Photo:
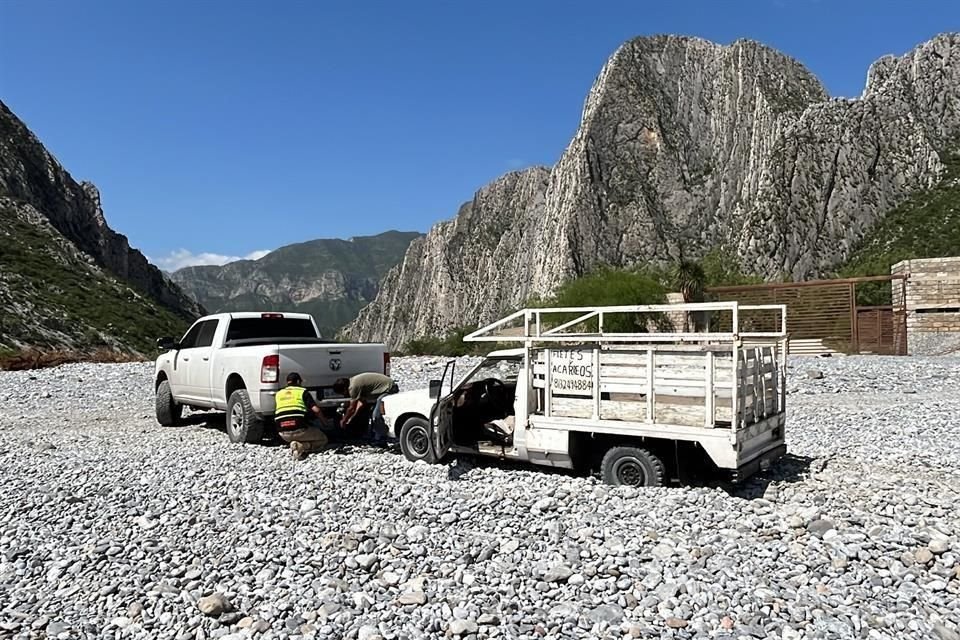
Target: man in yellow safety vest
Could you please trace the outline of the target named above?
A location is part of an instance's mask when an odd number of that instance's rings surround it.
[[[328,442],[328,436],[317,426],[311,425],[307,412],[312,412],[323,426],[327,427],[331,424],[325,417],[309,392],[302,386],[302,380],[298,372],[290,372],[286,378],[286,386],[276,393],[274,421],[280,438],[289,443],[292,457],[296,460],[303,460],[309,452],[322,450]]]

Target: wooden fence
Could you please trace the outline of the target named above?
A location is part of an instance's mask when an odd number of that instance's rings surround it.
[[[905,288],[905,277],[897,275],[786,283],[775,283],[711,288],[706,291],[716,299],[723,301],[737,301],[742,304],[785,304],[787,308],[787,325],[790,329],[790,353],[823,353],[905,355],[907,351],[906,328],[906,315],[901,295],[897,304],[876,306],[857,306],[857,284],[889,282],[891,287]],[[770,319],[759,316],[753,319],[741,319],[741,326],[756,331],[763,331],[769,325]]]

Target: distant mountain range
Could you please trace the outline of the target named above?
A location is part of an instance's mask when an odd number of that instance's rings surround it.
[[[211,312],[271,309],[311,313],[325,335],[333,337],[342,326],[355,318],[360,309],[373,300],[384,275],[401,260],[412,240],[422,236],[419,232],[388,231],[377,235],[355,237],[348,240],[336,239],[318,239],[282,247],[257,260],[240,260],[220,266],[191,266],[174,271],[170,276],[181,288]]]

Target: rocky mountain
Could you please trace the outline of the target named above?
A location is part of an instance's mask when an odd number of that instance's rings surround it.
[[[375,298],[380,281],[388,270],[399,263],[412,240],[423,235],[417,232],[388,231],[377,235],[356,237],[348,240],[334,239],[320,239],[282,247],[257,260],[242,260],[219,266],[197,266],[183,268],[171,274],[172,279],[211,312],[274,309],[311,313],[324,334],[331,336]]]
[[[0,348],[15,349],[30,346],[81,349],[106,345],[125,351],[146,353],[160,332],[179,334],[187,324],[205,311],[191,299],[107,224],[96,187],[88,182],[76,182],[5,103],[0,102],[0,313]]]
[[[944,173],[942,158],[960,134],[960,34],[942,34],[901,57],[886,56],[870,67],[865,91],[858,99],[831,99],[822,84],[801,63],[757,42],[740,40],[726,46],[691,37],[661,36],[636,38],[623,44],[604,65],[585,101],[580,126],[556,165],[510,173],[481,188],[453,219],[435,225],[426,237],[413,241],[402,262],[386,276],[377,297],[343,333],[352,339],[386,339],[395,347],[414,337],[440,334],[454,327],[491,321],[535,295],[547,295],[564,279],[581,275],[601,264],[619,266],[699,257],[715,247],[739,256],[742,269],[770,278],[786,276],[798,279],[820,276],[844,261],[886,212],[918,190],[934,186]]]

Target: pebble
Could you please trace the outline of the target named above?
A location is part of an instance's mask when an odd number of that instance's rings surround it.
[[[197,601],[197,608],[205,615],[215,617],[219,616],[224,613],[231,610],[231,605],[224,595],[219,593],[215,593],[208,596],[202,597]]]
[[[469,619],[461,619],[457,618],[450,621],[449,626],[449,630],[452,635],[457,635],[461,636],[478,632],[478,624],[475,620]]]
[[[549,583],[562,581],[566,580],[572,576],[573,572],[571,568],[565,565],[557,565],[548,570],[544,575],[543,579]]]
[[[824,519],[817,519],[807,525],[807,530],[812,534],[823,537],[830,531],[834,529],[834,524],[830,520]]]
[[[71,365],[34,372],[0,372],[0,456],[6,486],[0,497],[0,584],[17,586],[5,592],[0,635],[234,640],[239,638],[392,640],[443,637],[552,639],[610,637],[761,638],[887,638],[956,640],[957,520],[954,505],[960,501],[960,424],[951,416],[960,415],[960,358],[795,358],[788,360],[788,458],[739,487],[685,486],[650,490],[607,487],[593,477],[498,461],[455,459],[436,465],[410,463],[398,454],[361,447],[315,453],[296,463],[282,447],[230,444],[222,430],[223,412],[196,416],[183,428],[160,428],[153,419],[153,364]],[[22,423],[50,417],[44,394],[72,400],[63,409],[55,450],[44,456],[21,455],[40,448]],[[418,388],[440,375],[445,359],[400,357],[391,362],[402,390]],[[214,595],[231,604],[208,614],[203,609]],[[462,357],[458,372],[480,360]]]
[[[928,548],[931,553],[937,555],[941,555],[950,550],[950,544],[948,540],[941,538],[932,539],[928,546]]]
[[[426,603],[427,599],[426,594],[422,591],[414,591],[402,594],[397,598],[397,602],[402,605],[421,605]]]

